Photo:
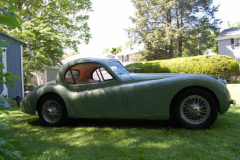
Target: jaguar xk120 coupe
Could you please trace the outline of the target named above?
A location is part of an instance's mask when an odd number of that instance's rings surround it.
[[[187,128],[200,129],[205,129],[212,125],[215,121],[219,113],[222,115],[229,109],[230,105],[236,103],[231,98],[230,94],[226,86],[226,81],[216,76],[185,74],[138,74],[130,73],[117,59],[97,58],[82,58],[70,62],[63,65],[60,69],[55,80],[42,85],[31,91],[23,100],[20,105],[20,109],[24,112],[35,115],[37,111],[40,119],[46,126],[59,126],[65,124],[68,118],[98,118],[121,119],[139,119],[162,120],[166,120],[172,117],[181,125]]]

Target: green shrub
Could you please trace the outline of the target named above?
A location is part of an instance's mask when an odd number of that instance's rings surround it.
[[[160,60],[144,62],[140,62],[127,65],[126,68],[130,67],[132,65],[136,67],[142,69],[136,70],[133,71],[136,73],[179,73],[198,74],[215,75],[225,79],[230,80],[231,77],[240,75],[239,65],[237,61],[234,59],[228,56],[217,55],[215,56],[200,56],[181,58],[177,58],[166,60]]]
[[[36,86],[33,84],[25,84],[24,86],[24,90],[27,91],[32,91]]]

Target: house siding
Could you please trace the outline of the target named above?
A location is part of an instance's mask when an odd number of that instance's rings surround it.
[[[130,63],[134,63],[136,61],[136,57],[140,55],[139,51],[138,53],[128,54],[127,53],[128,61],[126,62],[124,62],[124,56],[123,55],[117,56],[118,61],[124,65],[124,66],[130,64]]]
[[[0,46],[2,47],[6,47],[7,49],[6,53],[7,63],[7,71],[10,71],[13,76],[18,76],[22,79],[23,79],[22,75],[21,56],[21,43],[4,35],[0,34],[0,39],[3,39],[9,42],[10,44],[10,46]],[[23,91],[22,85],[22,81],[18,79],[14,79],[14,84],[17,85],[13,88],[12,89],[9,85],[8,88],[8,97],[10,98],[14,98],[19,95],[23,97],[25,95],[22,95]],[[3,91],[2,82],[1,83],[0,94]],[[2,62],[2,58],[0,58],[1,60]]]
[[[235,45],[231,44],[231,39],[227,39],[227,40],[218,41],[219,53],[219,55],[227,55],[233,58],[235,58],[234,51],[234,46]]]
[[[118,56],[118,60],[121,64],[123,61],[123,56]]]
[[[46,71],[47,72],[46,70],[42,72],[40,71],[36,71],[37,87],[38,86],[47,82],[46,77],[46,73],[47,75]]]
[[[58,70],[47,69],[47,82],[54,80],[55,80],[58,72]]]
[[[140,55],[140,53],[137,53],[129,55],[129,62],[130,62],[134,63],[136,61],[136,57]],[[135,57],[135,61],[134,60]]]

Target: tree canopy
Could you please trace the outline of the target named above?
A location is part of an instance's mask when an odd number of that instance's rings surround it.
[[[236,22],[236,25],[234,24],[231,25],[229,21],[228,22],[228,28],[240,27],[240,22]]]
[[[122,47],[120,45],[119,47],[115,47],[111,48],[111,50],[108,48],[104,48],[103,54],[112,53],[114,55],[115,55],[120,52],[122,51]]]
[[[132,0],[133,3],[137,11],[135,17],[131,17],[131,19],[136,25],[136,27],[128,29],[128,31],[133,38],[138,39],[145,43],[146,48],[142,54],[144,59],[149,60],[160,59],[186,56],[197,55],[202,54],[205,49],[212,47],[212,44],[206,42],[213,39],[212,38],[211,34],[218,30],[218,25],[221,21],[215,18],[214,13],[218,11],[218,6],[213,6],[213,0],[160,0],[156,1],[148,0]]]
[[[24,67],[24,72],[25,76],[30,75],[31,72],[37,70],[42,70],[56,66],[59,62],[64,53],[63,50],[65,48],[69,48],[77,51],[77,45],[81,43],[88,43],[90,38],[91,38],[90,31],[87,21],[89,17],[87,14],[91,9],[91,4],[90,0],[70,0],[72,1],[58,0],[5,0],[4,2],[0,1],[0,5],[6,8],[11,8],[13,5],[19,9],[18,15],[23,20],[22,27],[22,33],[18,30],[14,29],[9,30],[9,28],[5,25],[0,25],[0,31],[24,41],[27,45],[24,49],[23,55],[24,61],[23,63]]]

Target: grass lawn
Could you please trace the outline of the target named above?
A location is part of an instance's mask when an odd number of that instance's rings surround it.
[[[44,159],[42,160],[51,159],[92,159],[115,159],[181,159],[179,160],[188,159],[240,159],[240,93],[240,84],[229,84],[228,86],[233,98],[239,102],[237,106],[232,106],[226,114],[219,116],[216,122],[210,129],[204,130],[188,130],[180,127],[171,121],[144,121],[110,120],[93,120],[71,119],[69,126],[57,128],[45,127],[40,124],[38,117],[25,114],[18,110],[16,106],[10,112],[10,116],[4,114],[0,115],[0,119],[7,123],[10,127],[10,130],[0,125],[0,137],[7,139],[13,139],[16,141],[10,142],[15,146],[15,150],[21,150],[24,158],[29,160]]]

